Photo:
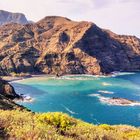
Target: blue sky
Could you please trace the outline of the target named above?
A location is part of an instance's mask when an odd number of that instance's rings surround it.
[[[73,20],[77,20],[79,21],[84,20],[91,21],[97,24],[98,26],[112,30],[114,32],[121,34],[129,34],[138,36],[140,39],[140,0],[0,0],[0,9],[9,11],[14,12],[21,12],[25,14],[28,19],[35,21],[37,21],[46,16],[51,15],[55,15],[64,16],[69,18]]]

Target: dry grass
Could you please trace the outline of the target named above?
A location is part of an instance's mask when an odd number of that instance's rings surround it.
[[[80,120],[75,119],[71,117],[66,114],[56,112],[54,113],[44,113],[42,114],[16,110],[10,111],[6,111],[0,110],[0,135],[1,139],[6,138],[4,139],[25,140],[77,140],[140,140],[140,129],[130,126],[124,125],[112,126],[105,124],[100,125],[98,126],[86,123]]]

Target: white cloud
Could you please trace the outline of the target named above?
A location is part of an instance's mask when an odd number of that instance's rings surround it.
[[[55,15],[64,16],[70,18],[74,20],[89,20],[95,22],[95,23],[103,28],[108,28],[115,32],[122,34],[132,34],[136,35],[140,37],[140,0],[0,0],[0,9],[6,10],[14,12],[21,12],[25,14],[28,18],[29,19],[36,21],[48,15]]]

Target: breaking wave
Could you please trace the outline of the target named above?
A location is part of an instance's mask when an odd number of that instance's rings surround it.
[[[102,81],[102,85],[105,86],[111,86],[112,84],[111,83],[103,82]]]
[[[111,91],[99,90],[98,91],[99,93],[108,94],[113,94],[115,93]]]
[[[61,104],[65,109],[67,111],[71,114],[79,114],[71,110],[67,107],[65,105]]]
[[[108,97],[105,97],[99,94],[90,94],[87,96],[93,97],[97,97],[101,103],[109,105],[124,106],[140,106],[140,102],[132,102],[131,100],[123,99],[123,98],[121,99],[122,98],[118,99],[120,98],[116,99]],[[125,103],[127,101],[130,103]],[[123,103],[122,101],[123,100]]]

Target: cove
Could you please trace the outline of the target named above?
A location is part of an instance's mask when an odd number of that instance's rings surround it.
[[[104,103],[99,100],[99,94],[100,97],[109,98],[114,97],[125,98],[130,100],[134,100],[140,102],[140,73],[139,72],[135,73],[120,73],[116,76],[111,77],[106,77],[102,76],[100,77],[87,75],[83,75],[63,76],[59,78],[56,78],[52,76],[35,77],[13,82],[11,83],[15,89],[18,94],[23,94],[31,96],[35,100],[32,102],[17,102],[22,105],[28,108],[35,112],[62,112],[67,113],[74,117],[91,123],[98,124],[102,123],[113,124],[125,124],[137,126],[140,126],[140,106],[121,106],[111,105]]]

